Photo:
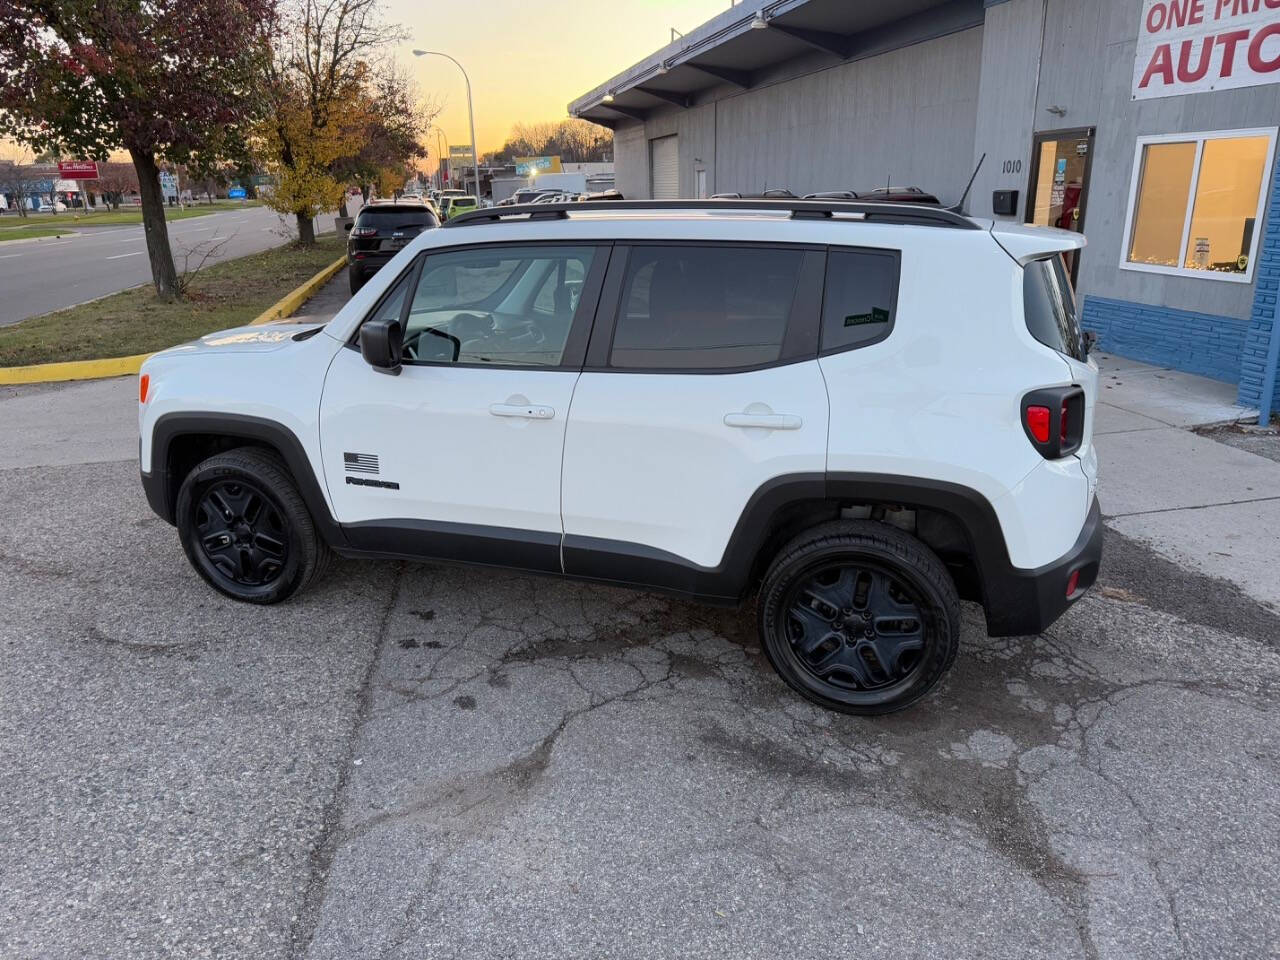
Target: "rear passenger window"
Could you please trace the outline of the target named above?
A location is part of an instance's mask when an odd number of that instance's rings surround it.
[[[1055,350],[1082,361],[1086,359],[1082,336],[1077,314],[1074,293],[1062,257],[1056,255],[1048,259],[1030,262],[1024,269],[1024,313],[1028,330],[1035,339]]]
[[[611,367],[639,369],[721,369],[754,367],[779,360],[804,256],[802,250],[699,246],[637,246],[630,251],[610,357]]]
[[[832,248],[828,255],[820,352],[827,353],[870,345],[887,338],[893,326],[899,280],[899,255],[891,251],[846,250]]]

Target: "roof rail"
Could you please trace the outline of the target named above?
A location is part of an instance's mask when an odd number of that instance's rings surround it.
[[[531,220],[568,219],[571,213],[595,214],[603,211],[644,212],[706,211],[717,212],[748,211],[789,212],[792,219],[833,219],[837,217],[876,222],[980,230],[979,225],[953,211],[938,207],[897,202],[848,201],[784,199],[715,199],[711,200],[632,200],[527,204],[487,208],[461,213],[442,224],[447,228],[499,222],[523,217]]]

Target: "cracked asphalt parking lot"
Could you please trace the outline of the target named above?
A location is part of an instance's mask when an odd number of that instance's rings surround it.
[[[874,721],[829,714],[797,698],[772,674],[757,645],[751,612],[704,607],[660,596],[473,568],[341,561],[312,593],[277,608],[250,608],[216,596],[190,571],[172,530],[150,514],[137,484],[130,381],[0,393],[0,518],[0,958],[477,958],[519,957],[1258,958],[1280,951],[1279,619],[1224,585],[1183,571],[1112,535],[1101,585],[1042,637],[990,640],[969,606],[957,666],[938,691],[909,712]],[[57,425],[80,409],[93,437]],[[32,417],[48,425],[35,442]]]

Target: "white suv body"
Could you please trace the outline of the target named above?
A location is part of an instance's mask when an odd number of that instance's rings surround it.
[[[306,549],[292,545],[239,586],[218,580],[255,548],[202,554],[200,532],[212,530],[215,546],[233,535],[198,505],[197,467],[209,457],[244,447],[274,457],[304,502],[320,546],[345,554],[458,560],[662,589],[720,602],[741,601],[808,531],[832,529],[837,537],[889,536],[897,555],[867,559],[850,540],[805,592],[784,576],[761,631],[779,634],[769,655],[789,683],[823,705],[862,713],[895,709],[923,695],[954,657],[956,625],[945,623],[949,589],[983,603],[992,634],[1038,632],[1083,593],[1096,577],[1100,543],[1092,430],[1098,372],[1081,346],[1060,257],[1084,246],[1078,233],[997,225],[907,205],[701,201],[494,208],[417,236],[320,330],[277,325],[214,334],[148,359],[140,418],[142,475],[153,508],[180,529],[192,563],[214,586],[244,600],[280,600],[302,584]],[[867,623],[946,633],[932,679],[877,686],[867,679],[889,661],[923,659],[913,634],[897,653],[849,625],[858,608]],[[845,651],[829,682],[778,662],[819,637]],[[932,601],[927,576],[902,558],[919,545],[951,581]],[[1028,316],[1042,309],[1063,329],[1063,343],[1041,343]],[[860,583],[858,602],[828,604],[817,596],[838,583]],[[873,609],[867,597],[881,575],[894,598]],[[270,501],[272,481],[244,478]],[[803,622],[812,608],[823,614],[808,635]]]

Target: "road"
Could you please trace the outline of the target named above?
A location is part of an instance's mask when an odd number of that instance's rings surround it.
[[[150,281],[151,275],[142,226],[75,226],[68,215],[68,228],[78,231],[75,236],[4,242],[0,247],[0,326],[114,293]],[[193,268],[210,248],[216,248],[209,264],[278,246],[297,234],[295,228],[266,207],[249,207],[169,223],[168,228],[177,267],[181,271],[187,256]]]
[[[906,713],[879,719],[846,718],[808,706],[773,675],[759,649],[750,612],[712,609],[664,597],[477,568],[342,561],[307,595],[273,608],[236,604],[210,591],[188,567],[173,530],[149,512],[137,480],[134,378],[0,391],[0,687],[0,948],[3,958],[444,958],[949,957],[1153,960],[1271,956],[1280,933],[1280,703],[1280,616],[1226,583],[1174,564],[1109,529],[1100,585],[1041,637],[988,639],[977,608],[966,606],[960,656],[941,688]],[[1100,427],[1124,426],[1119,413],[1101,411]]]

